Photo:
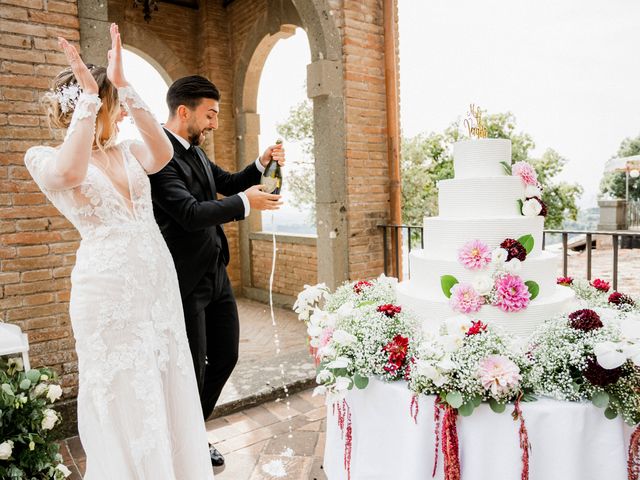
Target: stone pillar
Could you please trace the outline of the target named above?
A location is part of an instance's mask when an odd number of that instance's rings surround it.
[[[348,279],[348,247],[347,206],[344,128],[334,128],[335,124],[344,124],[344,103],[342,95],[342,83],[340,63],[336,61],[320,59],[307,66],[307,83],[308,95],[314,102],[314,147],[316,186],[318,278],[318,282],[324,282],[333,289]]]
[[[616,199],[614,200],[600,200],[598,203],[600,210],[600,218],[597,229],[603,231],[628,230],[627,219],[627,200]],[[612,248],[612,237],[608,236],[596,236],[596,248]]]
[[[107,62],[107,51],[110,49],[111,43],[109,35],[108,0],[78,0],[78,14],[80,26],[80,40],[81,56],[85,63],[92,63],[96,65],[106,66]]]
[[[236,144],[238,149],[237,156],[240,163],[239,170],[257,158],[260,153],[259,149],[260,117],[257,113],[246,112],[237,114],[236,121],[237,140]],[[242,287],[252,287],[251,276],[251,243],[249,233],[254,232],[261,231],[262,227],[262,217],[261,212],[252,210],[248,219],[239,223],[239,228],[241,272]]]

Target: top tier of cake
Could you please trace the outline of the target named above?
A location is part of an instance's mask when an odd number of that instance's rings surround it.
[[[505,176],[504,168],[501,162],[505,162],[511,165],[511,141],[508,139],[486,139],[476,139],[466,140],[455,143],[453,148],[455,179],[475,178],[484,177],[498,177]]]

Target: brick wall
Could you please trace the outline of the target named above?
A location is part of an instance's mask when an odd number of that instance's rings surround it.
[[[24,151],[35,144],[60,144],[62,132],[50,132],[39,106],[39,99],[51,80],[66,63],[57,46],[57,35],[63,36],[77,45],[79,38],[76,1],[3,0],[0,10],[0,157],[0,320],[16,324],[28,332],[31,345],[30,355],[33,366],[50,365],[60,373],[66,399],[77,395],[77,365],[72,334],[68,317],[69,275],[75,259],[78,235],[71,225],[49,204],[32,181],[23,163]]]
[[[287,243],[277,239],[277,259],[274,277],[273,292],[295,297],[302,289],[305,284],[317,284],[317,258],[315,245]],[[252,239],[251,244],[251,279],[253,287],[265,290],[269,290],[269,280],[272,266],[273,252],[272,240],[258,240]]]

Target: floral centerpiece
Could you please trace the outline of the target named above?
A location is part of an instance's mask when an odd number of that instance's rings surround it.
[[[607,308],[612,308],[624,312],[633,313],[640,313],[640,307],[631,296],[617,291],[612,291],[610,283],[602,279],[598,278],[591,281],[581,280],[575,280],[571,277],[558,277],[557,284],[569,287],[573,289],[577,297],[585,306]]]
[[[518,239],[505,239],[496,249],[492,250],[484,243],[479,240],[472,240],[461,247],[458,252],[458,260],[466,269],[476,272],[472,282],[460,282],[453,275],[442,275],[441,280],[442,291],[450,300],[450,305],[454,311],[464,314],[471,314],[479,311],[482,306],[486,304],[495,306],[506,312],[515,312],[526,308],[531,300],[535,299],[539,292],[539,285],[533,281],[524,281],[517,273],[521,268],[521,262],[525,261],[528,254],[533,250],[534,240],[531,235],[526,235]]]
[[[16,480],[49,479],[60,480],[69,476],[71,472],[63,463],[56,441],[57,437],[56,426],[60,423],[61,417],[51,406],[62,396],[62,390],[56,382],[56,373],[49,369],[33,369],[25,372],[20,358],[0,358],[0,478]]]

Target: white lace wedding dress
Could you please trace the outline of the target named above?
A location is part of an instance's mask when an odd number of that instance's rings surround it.
[[[47,178],[55,164],[59,149],[43,146],[30,148],[25,157],[27,168],[46,196],[80,233],[82,238],[71,278],[70,314],[79,362],[78,429],[86,455],[86,480],[213,480],[206,433],[185,328],[178,283],[173,261],[153,216],[149,182],[145,171],[132,151],[136,149],[132,142],[123,142],[110,152],[123,161],[129,182],[130,200],[117,191],[112,182],[101,169],[90,163],[86,177],[81,184],[73,188],[60,190],[50,188]],[[65,141],[93,129],[100,102],[98,96],[82,94]],[[126,101],[133,108],[146,108],[133,93]]]

